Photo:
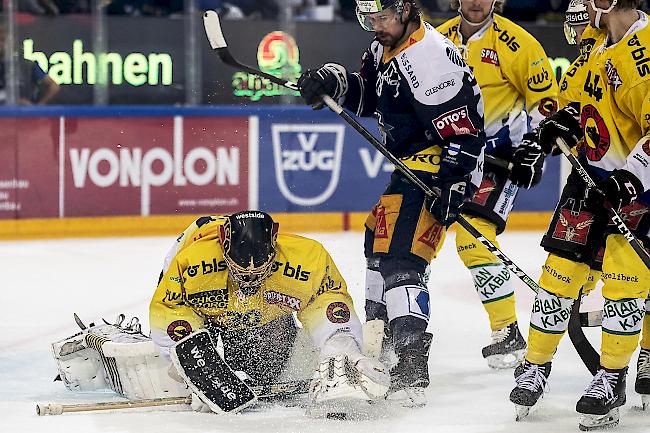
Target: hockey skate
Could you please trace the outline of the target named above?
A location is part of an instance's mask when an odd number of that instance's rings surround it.
[[[520,421],[527,417],[530,411],[546,391],[548,378],[551,370],[551,361],[541,365],[531,363],[526,360],[515,369],[514,375],[517,385],[511,392],[510,397],[510,401],[515,404],[516,412],[516,421]]]
[[[625,390],[627,370],[627,367],[619,370],[607,370],[601,367],[586,390],[585,393],[576,404],[576,411],[582,415],[579,422],[579,428],[583,431],[589,431],[604,428],[615,427],[619,422],[619,407],[625,404],[626,400]]]
[[[505,327],[492,332],[491,337],[492,343],[482,349],[482,355],[487,361],[489,367],[496,369],[504,369],[513,368],[521,363],[525,355],[527,345],[518,328],[517,321]]]
[[[637,365],[637,374],[635,382],[635,391],[642,396],[642,410],[647,410],[650,406],[650,350],[642,348],[639,354]]]
[[[386,400],[399,402],[404,407],[421,407],[426,406],[427,402],[425,391],[429,384],[428,363],[428,354],[433,336],[429,333],[424,333],[419,339],[412,342],[406,346],[400,349],[398,354],[399,360],[397,364],[390,370],[391,384]]]

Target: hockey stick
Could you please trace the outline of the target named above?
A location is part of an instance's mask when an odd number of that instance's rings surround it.
[[[229,50],[222,31],[218,16],[215,11],[207,11],[204,15],[204,25],[207,37],[211,46],[223,62],[230,66],[267,79],[272,82],[293,90],[299,91],[297,84],[264,72],[243,64],[233,57]],[[341,117],[381,153],[409,180],[431,198],[439,196],[439,191],[435,192],[414,175],[412,171],[386,149],[372,134],[359,123],[328,95],[323,95],[322,100],[330,109]],[[540,290],[540,286],[492,243],[486,238],[461,215],[458,216],[457,222],[482,244],[493,254],[501,260],[508,269],[512,272],[525,284],[536,293]],[[583,318],[580,314],[580,322],[587,324],[584,326],[599,326],[600,323],[589,324],[589,317]],[[585,364],[589,363],[588,353],[584,355],[576,346],[577,352]]]
[[[612,221],[620,232],[630,244],[636,253],[646,266],[650,269],[650,256],[636,236],[631,232],[618,212],[612,208],[607,208]],[[592,189],[603,196],[605,195],[598,188],[595,182],[580,162],[572,152],[564,140],[558,137],[556,140],[556,145],[562,152],[585,183],[589,189]]]
[[[235,59],[230,52],[224,37],[218,16],[215,11],[207,11],[204,15],[204,23],[206,34],[211,46],[223,62],[230,66],[267,79],[272,82],[296,91],[300,90],[296,83],[274,76],[244,64]],[[439,196],[439,191],[428,186],[420,179],[401,161],[391,153],[367,130],[328,95],[322,95],[323,102],[334,112],[341,117],[381,153],[410,181],[424,192],[428,197],[433,198]],[[499,259],[522,281],[536,293],[540,288],[536,282],[530,277],[490,241],[486,238],[460,214],[457,222]]]
[[[596,374],[600,365],[600,355],[593,347],[587,338],[582,327],[582,316],[588,317],[588,315],[595,313],[600,313],[600,322],[602,322],[602,311],[589,313],[580,314],[580,308],[582,296],[582,289],[577,300],[575,300],[572,307],[567,329],[569,337],[573,345],[587,369],[589,370],[592,375]]]
[[[217,13],[213,11],[207,11],[204,15],[204,24],[207,36],[211,46],[223,62],[229,65],[259,76],[266,78],[272,82],[293,90],[299,90],[297,84],[292,82],[261,71],[241,63],[233,57],[228,48],[221,27]],[[392,154],[366,129],[329,96],[324,94],[321,99],[330,109],[341,117],[381,153],[410,181],[421,190],[430,198],[439,197],[439,191],[435,191],[418,178],[406,165]],[[498,258],[531,289],[537,292],[540,288],[533,279],[529,276],[492,243],[486,238],[461,215],[459,215],[457,222]]]
[[[36,405],[36,412],[38,416],[53,415],[60,415],[64,413],[97,411],[166,406],[173,405],[191,405],[191,396],[186,397],[170,397],[154,399],[147,399],[127,401],[92,403],[82,404],[71,404],[67,405],[54,403]],[[264,399],[285,398],[306,393],[308,390],[310,380],[306,379],[250,387],[259,399]]]

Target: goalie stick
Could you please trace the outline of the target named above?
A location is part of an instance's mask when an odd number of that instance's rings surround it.
[[[56,403],[36,404],[36,412],[38,416],[53,415],[60,415],[64,413],[97,411],[152,407],[175,405],[191,405],[191,396],[186,397],[170,397],[155,399],[149,399],[125,401],[76,404],[60,404]],[[309,379],[305,379],[250,387],[259,400],[266,400],[278,398],[286,398],[301,394],[307,393],[310,381]]]
[[[217,13],[213,11],[206,11],[203,18],[206,34],[211,46],[223,62],[228,65],[265,78],[272,82],[293,90],[299,91],[297,84],[288,80],[269,74],[239,62],[230,52],[226,43]],[[430,198],[439,197],[439,190],[431,188],[420,179],[401,161],[391,153],[365,128],[358,122],[328,95],[323,95],[322,100],[331,110],[342,118],[384,156],[410,181],[424,192]],[[483,236],[470,222],[460,214],[456,222],[464,228],[493,254],[501,260],[524,284],[537,293],[540,289],[539,285],[488,239]]]

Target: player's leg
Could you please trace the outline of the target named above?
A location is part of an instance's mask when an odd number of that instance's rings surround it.
[[[650,271],[635,253],[628,241],[621,234],[611,234],[607,238],[603,264],[603,294],[605,301],[602,328],[601,363],[600,369],[576,406],[576,410],[583,415],[580,424],[587,428],[616,424],[618,420],[618,407],[624,405],[626,400],[625,387],[628,365],[638,344],[645,313],[645,303],[650,285]]]
[[[515,301],[513,279],[507,267],[491,253],[462,227],[457,227],[456,242],[458,254],[471,273],[475,288],[484,307],[489,316],[492,342],[482,350],[483,357],[487,360],[489,366],[493,368],[512,368],[520,363],[525,352],[526,343],[518,328],[515,310]],[[496,239],[497,226],[484,218],[466,215],[466,217],[474,227],[498,247]]]
[[[542,246],[550,253],[542,269],[542,274],[539,283],[542,289],[537,294],[533,305],[530,322],[527,351],[524,363],[515,370],[517,386],[511,391],[510,399],[517,407],[519,417],[525,416],[530,408],[535,405],[544,392],[551,368],[551,362],[558,345],[568,326],[571,308],[581,289],[587,282],[591,272],[590,266],[593,262],[601,243],[607,220],[587,208],[584,198],[585,192],[583,185],[573,172],[565,187],[548,230],[542,241]]]
[[[391,388],[388,398],[398,400],[404,404],[413,405],[421,405],[426,403],[423,390],[429,385],[428,366],[428,353],[431,342],[431,335],[426,332],[429,316],[429,295],[424,276],[427,265],[441,247],[444,238],[445,230],[424,207],[424,196],[420,190],[415,188],[399,174],[394,174],[388,187],[377,208],[372,253],[380,257],[379,268],[385,284],[384,296],[388,323],[398,361],[391,371]]]

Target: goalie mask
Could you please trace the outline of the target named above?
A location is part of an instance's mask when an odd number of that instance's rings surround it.
[[[575,27],[581,26],[585,26],[589,24],[589,16],[586,5],[583,2],[583,0],[571,0],[565,15],[564,30],[565,38],[570,45],[576,45],[578,42]]]
[[[220,229],[220,235],[225,260],[231,275],[243,295],[248,296],[254,295],[258,290],[262,282],[271,272],[274,261],[278,227],[269,214],[258,211],[245,211],[230,215]]]
[[[399,19],[403,24],[409,19],[402,17],[405,2],[410,2],[410,0],[356,0],[356,16],[362,28],[367,31],[371,32],[375,31],[375,21],[385,21],[393,19]]]

